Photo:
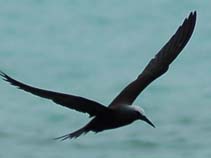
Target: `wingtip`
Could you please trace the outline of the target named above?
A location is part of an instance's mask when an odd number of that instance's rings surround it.
[[[6,74],[2,71],[0,69],[0,75],[3,80],[7,81],[7,74]]]
[[[196,9],[195,11],[191,11],[187,17],[185,19],[182,24],[182,26],[181,24],[178,30],[182,28],[183,27],[188,27],[190,31],[191,35],[190,33],[191,36],[196,24],[196,20],[197,14]]]
[[[0,70],[0,76],[4,76],[6,74],[4,72]]]
[[[186,18],[188,19],[192,18],[196,18],[197,15],[197,11],[195,10],[190,12],[188,17]]]
[[[193,16],[196,17],[197,17],[197,13],[196,9],[193,13]]]
[[[196,19],[197,15],[197,11],[195,10],[191,12],[189,16],[189,18],[191,18]]]
[[[62,142],[63,141],[68,140],[66,139],[70,139],[69,136],[65,136],[67,135],[64,136],[53,138],[53,140]]]
[[[195,15],[198,13],[196,12],[198,11],[194,10],[193,11],[192,10],[190,14]]]
[[[2,79],[3,80],[7,82],[9,82],[10,77],[5,73],[4,72],[0,70],[0,75]]]
[[[65,141],[69,139],[69,140],[78,138],[70,135],[72,134],[68,134],[58,137],[52,139],[54,140],[63,142],[61,141]]]

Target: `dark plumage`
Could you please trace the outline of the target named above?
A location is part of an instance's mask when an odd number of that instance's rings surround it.
[[[108,107],[94,101],[78,96],[55,92],[41,89],[33,87],[18,81],[12,78],[3,72],[0,71],[0,75],[2,76],[4,80],[17,87],[25,91],[44,98],[50,99],[54,102],[68,108],[76,110],[80,112],[88,113],[92,119],[90,122],[80,129],[72,133],[63,136],[58,138],[64,140],[68,138],[76,138],[82,134],[91,131],[98,132],[109,129],[120,127],[131,123],[136,120],[142,120],[148,123],[152,126],[155,127],[151,121],[145,116],[144,111],[140,107],[134,106],[130,106],[141,92],[154,80],[163,74],[168,70],[169,66],[172,62],[179,54],[185,46],[189,40],[193,32],[195,26],[196,20],[196,12],[191,12],[188,18],[185,19],[183,23],[176,32],[170,39],[156,55],[148,64],[138,78],[132,82],[125,88],[121,91],[119,95],[112,101]]]

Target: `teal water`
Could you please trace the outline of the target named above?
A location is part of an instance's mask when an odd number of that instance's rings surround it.
[[[211,33],[210,10],[211,2],[191,0],[184,1],[162,0],[153,1],[145,0],[88,0],[63,0],[59,1],[41,0],[0,0],[0,69],[18,79],[34,86],[79,95],[96,100],[106,105],[131,81],[142,71],[144,67],[176,30],[190,11],[197,10],[198,16],[196,28],[192,38],[182,53],[172,65],[169,72],[151,84],[136,101],[135,105],[141,105],[145,110],[149,118],[153,121],[157,128],[154,129],[142,122],[138,121],[129,126],[96,134],[89,133],[74,140],[62,142],[52,140],[52,138],[66,134],[83,126],[88,120],[88,116],[62,107],[44,99],[33,96],[8,85],[5,81],[0,81],[0,92],[1,96],[0,107],[0,158],[62,158],[66,157],[81,158],[87,157],[98,158],[138,158],[142,157],[147,158],[196,158],[200,157],[207,158],[211,157],[211,112],[210,108],[211,98],[210,80],[211,76],[211,46],[210,41]]]

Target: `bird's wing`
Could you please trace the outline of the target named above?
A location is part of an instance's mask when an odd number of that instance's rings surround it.
[[[6,74],[0,71],[0,76],[2,76],[4,80],[8,82],[12,85],[16,86],[20,89],[38,96],[41,97],[45,98],[50,99],[56,103],[71,109],[78,110],[76,111],[87,113],[91,116],[95,116],[104,114],[109,111],[109,108],[106,107],[102,105],[101,104],[91,100],[83,98],[79,96],[75,96],[61,93],[45,90],[33,87],[20,82],[12,78]]]
[[[169,66],[171,63],[179,54],[185,46],[189,40],[193,32],[195,26],[196,20],[196,12],[193,13],[191,12],[188,18],[185,19],[183,23],[178,29],[176,32],[170,39],[156,55],[148,64],[143,71],[138,77],[138,78],[121,91],[119,95],[113,100],[109,106],[110,107],[117,107],[121,105],[131,105],[133,102],[142,91],[144,89],[154,80],[163,74],[167,71]]]

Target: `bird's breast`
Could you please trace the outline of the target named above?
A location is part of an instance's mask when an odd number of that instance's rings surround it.
[[[135,120],[130,113],[131,112],[124,112],[120,110],[114,110],[114,112],[109,115],[105,116],[98,116],[93,119],[90,123],[91,130],[95,131],[96,132],[102,131],[104,130],[116,128],[127,125],[131,123]]]

